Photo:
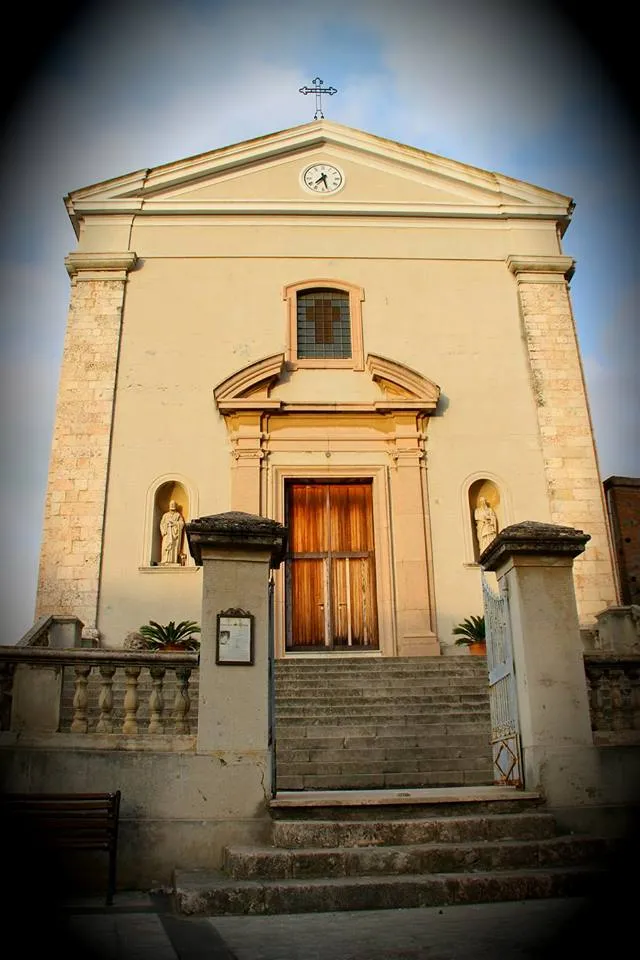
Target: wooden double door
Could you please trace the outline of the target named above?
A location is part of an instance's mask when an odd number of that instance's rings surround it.
[[[287,524],[289,528],[288,554],[285,568],[286,596],[287,649],[295,650],[374,649],[378,647],[375,559],[371,481],[324,482],[296,481],[287,485]]]

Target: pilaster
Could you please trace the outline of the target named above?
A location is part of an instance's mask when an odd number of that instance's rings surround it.
[[[71,293],[48,478],[35,617],[52,614],[75,615],[84,623],[84,637],[97,637],[97,613],[105,504],[109,463],[114,401],[126,280],[137,259],[134,252],[95,254],[70,254],[65,261],[71,280]]]
[[[534,257],[509,256],[507,265],[516,278],[524,337],[527,348],[552,520],[554,524],[584,528],[591,537],[589,545],[574,564],[574,579],[580,621],[585,624],[592,623],[596,613],[617,601],[610,539],[582,368],[567,282],[574,270],[574,261],[567,256]]]
[[[391,473],[392,519],[394,545],[398,656],[440,655],[440,649],[434,629],[431,590],[432,577],[429,568],[429,536],[425,526],[427,505],[423,487],[423,465],[425,455],[419,421],[415,414],[403,415],[395,413],[395,437],[390,451],[393,465]]]

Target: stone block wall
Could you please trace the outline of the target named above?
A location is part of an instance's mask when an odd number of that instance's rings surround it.
[[[107,479],[124,294],[127,274],[136,261],[135,253],[103,255],[71,254],[66,261],[72,280],[71,299],[64,348],[44,515],[43,540],[40,560],[36,617],[51,614],[72,614],[83,620],[86,636],[95,631]]]

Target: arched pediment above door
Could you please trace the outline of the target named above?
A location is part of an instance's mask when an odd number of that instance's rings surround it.
[[[341,401],[337,398],[330,401],[307,396],[296,399],[278,399],[272,397],[272,391],[284,376],[286,369],[284,353],[280,353],[262,359],[232,374],[214,388],[214,398],[220,413],[227,414],[242,410],[316,413],[342,411],[355,413],[390,412],[396,410],[413,411],[425,415],[434,413],[440,396],[440,386],[404,364],[375,354],[368,354],[363,374],[354,370],[353,377],[370,377],[378,388],[379,395],[370,399]],[[294,370],[289,376],[297,376]]]

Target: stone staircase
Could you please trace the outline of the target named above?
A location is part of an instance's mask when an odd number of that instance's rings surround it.
[[[473,786],[493,783],[486,658],[462,656],[430,658],[402,658],[288,659],[275,662],[276,790],[372,789],[419,787]]]
[[[226,847],[220,870],[175,870],[173,895],[177,912],[190,915],[273,914],[415,907],[591,895],[603,881],[615,841],[604,838],[563,834],[537,794],[492,785],[492,775],[486,658],[479,657],[381,659],[289,659],[276,663],[276,795],[269,806],[272,818],[270,842],[263,845]]]
[[[602,889],[616,841],[604,838],[561,834],[553,816],[542,808],[539,797],[509,788],[492,787],[397,791],[356,791],[316,793],[282,793],[272,803],[272,833],[270,846],[227,846],[221,871],[175,871],[173,896],[177,912],[188,915],[284,914],[373,909],[408,908],[575,896],[596,896]]]

